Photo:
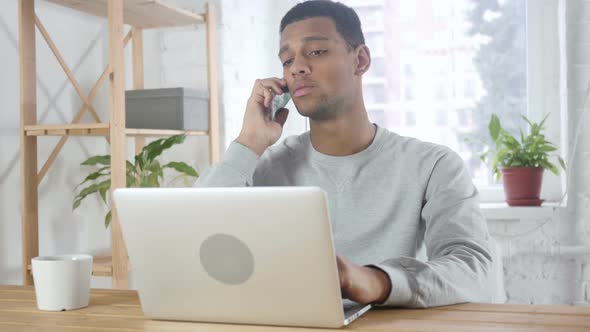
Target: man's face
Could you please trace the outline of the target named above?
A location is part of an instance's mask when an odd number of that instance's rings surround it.
[[[279,57],[283,66],[283,74],[294,102],[299,113],[314,120],[321,120],[333,118],[336,114],[355,94],[356,80],[361,78],[355,76],[355,51],[351,49],[336,29],[334,22],[330,18],[322,17],[315,17],[288,24],[281,34]]]

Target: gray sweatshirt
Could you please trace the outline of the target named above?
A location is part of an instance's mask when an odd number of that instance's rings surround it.
[[[426,307],[465,302],[489,302],[494,294],[491,276],[493,254],[486,224],[478,205],[478,193],[462,160],[458,155],[446,147],[400,136],[378,126],[375,138],[368,148],[353,155],[339,157],[322,154],[313,148],[309,132],[286,138],[283,142],[267,149],[260,158],[250,149],[236,142],[231,143],[221,162],[207,169],[197,182],[197,186],[207,187],[238,186],[318,186],[327,192],[336,253],[357,264],[375,266],[388,274],[392,285],[390,294],[384,306]],[[425,244],[428,261],[424,262],[416,258],[417,252]]]

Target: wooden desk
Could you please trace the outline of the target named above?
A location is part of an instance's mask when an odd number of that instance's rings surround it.
[[[36,310],[34,288],[24,286],[0,286],[0,331],[55,331],[64,332],[83,331],[87,332],[104,331],[108,332],[141,331],[206,331],[219,332],[234,331],[289,332],[312,331],[330,331],[319,329],[298,329],[278,327],[193,323],[156,321],[143,318],[136,291],[122,290],[92,290],[89,308],[65,312],[45,312]],[[392,309],[371,311],[354,322],[347,330],[372,331],[470,331],[556,331],[560,332],[573,331],[590,331],[590,307],[511,305],[473,304],[463,304],[422,310]]]

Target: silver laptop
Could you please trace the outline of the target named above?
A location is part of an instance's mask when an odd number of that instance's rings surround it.
[[[132,188],[115,190],[114,197],[132,268],[132,275],[145,316],[155,319],[208,322],[337,328],[348,324],[368,310],[370,306],[342,300],[325,191],[315,187],[252,187],[246,188]]]

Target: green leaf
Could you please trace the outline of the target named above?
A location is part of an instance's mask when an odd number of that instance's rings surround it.
[[[501,171],[497,168],[493,170],[494,176],[496,181],[499,182],[501,180],[502,176],[502,175]]]
[[[155,174],[158,178],[163,179],[164,175],[162,166],[160,165],[159,161],[155,160],[151,163],[151,164],[148,169],[151,173]]]
[[[566,170],[566,165],[564,160],[560,157],[558,157],[558,159],[559,163],[562,168],[562,169]]]
[[[158,180],[158,173],[151,173],[147,178],[147,183],[149,187],[159,187],[160,185],[159,181]]]
[[[550,113],[549,113],[547,114],[546,114],[540,123],[538,127],[540,128],[538,129],[543,129],[545,123]]]
[[[480,156],[480,161],[485,163],[485,161],[488,155],[488,152],[487,151],[485,152],[481,154],[480,154],[479,158]]]
[[[161,165],[160,165],[159,161],[155,160],[151,162],[147,169],[149,171],[153,173],[159,173],[162,169]]]
[[[106,194],[109,189],[107,188],[100,188],[99,191],[99,193],[102,199],[105,204],[108,204],[106,200]]]
[[[127,187],[137,187],[137,180],[135,176],[131,174],[127,174]]]
[[[143,174],[140,178],[139,185],[139,187],[149,187],[151,186],[149,182],[149,175],[147,175]]]
[[[547,162],[548,166],[544,168],[547,168],[553,173],[556,175],[559,175],[560,173],[559,169],[553,164],[549,162]]]
[[[128,174],[137,174],[137,167],[136,169],[135,165],[128,161],[126,161],[126,170]]]
[[[105,216],[105,228],[108,228],[111,222],[112,218],[112,212],[110,209],[109,211]]]
[[[150,163],[165,150],[176,144],[179,144],[185,141],[186,135],[175,135],[165,139],[160,139],[153,142],[144,147],[145,152],[144,161],[147,165]]]
[[[74,201],[72,210],[74,210],[79,207],[81,203],[81,199],[75,199]]]
[[[77,208],[80,204],[76,201],[81,201],[86,197],[91,194],[99,191],[103,188],[107,188],[107,190],[110,189],[111,181],[110,179],[102,182],[93,184],[81,190],[80,192],[75,198],[73,209]]]
[[[111,159],[110,155],[101,155],[99,156],[93,156],[81,163],[81,165],[86,165],[91,166],[99,164],[104,165],[109,165],[109,167],[111,163]]]
[[[489,128],[490,136],[495,143],[498,139],[499,134],[502,128],[500,122],[500,121],[496,114],[492,114],[491,119],[489,124]]]
[[[170,168],[187,175],[195,177],[198,177],[199,175],[195,169],[184,162],[169,162],[169,163],[163,166],[163,168]]]
[[[144,150],[141,151],[143,152],[141,152],[135,156],[135,166],[136,164],[138,169],[139,167],[139,171],[140,171],[144,169]],[[145,150],[145,147],[144,148]]]
[[[83,184],[89,181],[94,180],[102,176],[105,176],[110,175],[110,172],[106,173],[102,173],[102,171],[109,169],[110,169],[110,166],[106,166],[102,168],[101,168],[95,172],[89,175],[80,183],[75,187],[75,190]]]
[[[505,130],[503,130],[502,129],[501,134],[504,139],[504,144],[508,147],[512,149],[517,149],[521,146],[517,139]]]
[[[520,116],[528,123],[530,127],[533,127],[533,124],[526,116],[522,115]]]
[[[556,151],[557,149],[556,147],[548,145],[544,145],[539,147],[539,150],[545,152],[549,152]]]

